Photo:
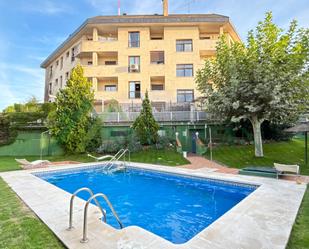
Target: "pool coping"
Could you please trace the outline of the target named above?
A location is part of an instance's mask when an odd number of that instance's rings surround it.
[[[69,208],[69,201],[71,194],[33,175],[35,173],[54,171],[66,169],[73,169],[98,165],[98,163],[86,163],[45,168],[20,171],[15,171],[0,173],[0,175],[16,193],[57,236],[69,248],[91,248],[126,249],[130,248],[139,249],[155,249],[160,248],[187,249],[216,249],[227,248],[231,249],[246,248],[265,248],[284,249],[286,245],[306,188],[306,184],[296,184],[295,182],[258,177],[218,173],[204,168],[195,170],[173,167],[140,163],[131,163],[134,168],[157,171],[187,176],[240,183],[259,186],[255,191],[186,243],[182,244],[174,244],[142,228],[135,226],[131,226],[118,230],[100,221],[98,209],[91,203],[88,218],[88,226],[89,242],[84,244],[80,243],[82,235],[82,218],[85,201],[79,198],[75,198],[74,217],[73,223],[76,229],[67,232]]]

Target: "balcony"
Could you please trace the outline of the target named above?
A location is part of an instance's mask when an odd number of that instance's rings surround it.
[[[217,39],[202,39],[198,41],[199,45],[200,54],[203,55],[214,55],[216,51],[216,46],[219,40]]]
[[[84,76],[87,77],[102,77],[111,76],[115,76],[123,69],[117,65],[101,65],[95,66],[87,65],[83,65],[84,72]],[[123,70],[127,70],[126,68]]]
[[[79,53],[96,52],[117,51],[118,49],[118,40],[101,40],[97,41],[87,40],[85,39],[81,41],[80,46]]]
[[[149,64],[148,71],[149,69],[149,75],[154,76],[161,76],[166,74],[165,69],[165,64],[151,64],[153,63]]]
[[[149,40],[149,50],[158,50],[164,48],[164,42],[166,41],[162,40]]]
[[[154,112],[153,115],[156,121],[159,122],[198,122],[207,120],[210,118],[208,114],[206,112],[202,111],[175,111],[173,112]],[[99,115],[105,123],[130,123],[134,122],[137,117],[139,116],[139,112],[103,112],[105,113],[100,113]],[[99,110],[99,108],[96,109]]]

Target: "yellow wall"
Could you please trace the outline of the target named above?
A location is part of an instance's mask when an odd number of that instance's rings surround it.
[[[193,89],[195,98],[201,95],[196,89],[196,85],[193,77],[176,77],[176,64],[193,64],[194,73],[203,66],[204,59],[215,54],[215,47],[219,34],[223,32],[223,28],[218,29],[217,34],[212,32],[208,34],[203,31],[203,35],[209,35],[212,39],[200,39],[200,31],[198,26],[191,25],[180,27],[164,27],[164,40],[150,40],[150,28],[142,26],[130,27],[118,27],[118,40],[114,41],[98,41],[98,36],[102,35],[102,30],[100,33],[100,27],[89,29],[87,36],[92,33],[93,41],[87,40],[85,35],[71,46],[70,51],[70,57],[64,60],[64,66],[62,70],[55,68],[55,63],[61,56],[66,57],[65,52],[52,62],[54,69],[54,73],[52,78],[48,79],[48,66],[46,72],[46,84],[54,81],[62,75],[65,80],[65,72],[69,71],[78,63],[84,66],[84,75],[92,80],[96,100],[108,100],[112,98],[116,99],[121,103],[135,102],[140,103],[140,99],[128,99],[129,81],[140,81],[142,96],[147,89],[152,101],[177,102],[177,89]],[[192,39],[193,43],[193,52],[176,52],[176,39]],[[128,31],[140,31],[140,48],[128,48]],[[140,73],[128,73],[128,56],[140,56]],[[157,76],[165,77],[165,82],[164,91],[151,91],[151,87],[150,77]],[[165,55],[165,64],[150,64],[150,51],[164,51]],[[112,77],[118,88],[118,92],[104,92],[105,77]],[[78,45],[80,53],[74,63],[71,63],[71,47]],[[113,60],[118,57],[118,61],[117,65],[104,65],[106,60]],[[106,52],[117,52],[118,56],[114,56]],[[93,61],[93,66],[86,65],[89,60]],[[227,33],[229,40],[233,38]],[[58,90],[55,87],[53,94]]]

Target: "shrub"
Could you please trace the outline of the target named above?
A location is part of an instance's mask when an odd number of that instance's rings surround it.
[[[138,137],[135,133],[134,133],[130,134],[130,135],[126,137],[126,148],[128,148],[130,152],[134,152],[141,151],[143,148]]]
[[[140,114],[135,121],[132,126],[133,129],[136,133],[140,140],[142,145],[149,145],[157,143],[159,126],[153,116],[151,107],[150,102],[148,97],[148,93],[146,90],[144,101],[143,99],[142,108]]]
[[[153,146],[158,149],[162,149],[171,148],[175,146],[175,139],[171,138],[170,138],[167,136],[159,136],[157,141],[155,145]]]
[[[118,139],[116,140],[109,140],[103,141],[103,142],[99,148],[97,150],[98,153],[102,154],[111,153],[115,153],[119,151],[120,149],[125,148],[125,140],[123,139]]]
[[[58,142],[65,147],[66,152],[80,153],[85,152],[89,143],[89,137],[92,132],[91,129],[93,123],[94,123],[91,117],[91,113],[93,109],[94,93],[92,89],[92,83],[83,76],[83,68],[79,65],[73,69],[70,77],[65,88],[60,90],[57,94],[56,103],[56,110],[49,115],[49,123],[48,125],[51,132],[56,137]]]

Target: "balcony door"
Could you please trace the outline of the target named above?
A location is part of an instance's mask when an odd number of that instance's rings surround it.
[[[136,99],[141,97],[141,85],[139,81],[130,81],[129,84],[129,98],[132,99]]]

